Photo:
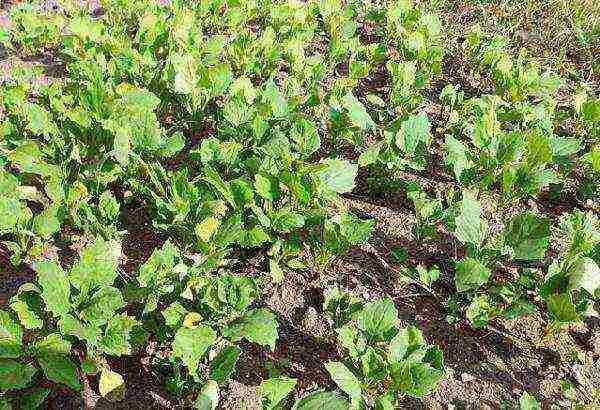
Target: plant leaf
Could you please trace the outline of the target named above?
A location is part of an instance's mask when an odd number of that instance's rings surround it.
[[[253,309],[248,311],[239,319],[227,327],[224,331],[224,336],[229,338],[233,341],[237,341],[243,338],[255,343],[265,346],[269,346],[271,350],[275,350],[275,344],[278,337],[277,328],[278,326],[275,314],[267,309],[262,308],[260,309]]]
[[[358,326],[361,330],[365,331],[370,338],[376,340],[389,340],[391,333],[395,330],[397,321],[398,312],[393,302],[390,298],[384,298],[367,303],[358,315]]]
[[[325,367],[331,377],[341,390],[345,392],[350,397],[353,402],[358,403],[361,401],[361,388],[360,383],[354,374],[341,362],[328,362]]]
[[[50,261],[41,261],[35,264],[35,269],[38,275],[37,279],[42,291],[41,295],[46,305],[46,309],[56,316],[61,316],[66,314],[71,310],[70,301],[70,284],[66,274],[60,266],[56,262]]]
[[[456,265],[455,280],[455,284],[458,292],[462,292],[473,289],[477,289],[488,281],[492,274],[491,270],[480,261],[473,258],[467,257],[460,261]]]
[[[197,371],[199,362],[208,349],[212,346],[216,339],[216,332],[211,328],[205,324],[201,324],[193,329],[182,327],[176,332],[174,340],[172,344],[172,356],[181,359],[188,369],[191,375],[195,376]]]
[[[486,237],[488,229],[488,224],[486,220],[482,218],[482,207],[480,203],[472,192],[464,190],[459,209],[459,215],[457,216],[455,221],[456,225],[455,232],[457,239],[466,244],[471,244],[480,245]]]

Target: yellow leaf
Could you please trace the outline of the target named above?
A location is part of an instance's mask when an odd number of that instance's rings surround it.
[[[199,313],[195,312],[189,312],[185,317],[183,322],[183,326],[187,328],[192,329],[196,328],[200,323],[202,321],[202,317]]]
[[[121,375],[106,368],[103,368],[101,372],[99,384],[99,389],[101,397],[106,397],[112,401],[119,401],[124,398],[125,388],[124,380]]]
[[[204,242],[208,242],[212,236],[216,231],[220,224],[220,221],[214,217],[209,216],[197,225],[196,224],[195,232],[198,237]]]

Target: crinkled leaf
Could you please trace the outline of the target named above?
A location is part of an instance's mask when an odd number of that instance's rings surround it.
[[[99,236],[95,241],[85,247],[82,252],[79,260],[72,268],[69,275],[71,282],[78,290],[82,291],[85,289],[89,291],[96,287],[111,286],[118,275],[117,271],[118,259],[121,254],[121,245],[116,241],[106,241]]]
[[[80,312],[80,317],[93,325],[99,326],[108,323],[109,320],[114,317],[117,310],[125,306],[125,304],[121,292],[117,289],[110,286],[102,288],[90,297],[89,302],[86,302],[87,307]]]
[[[133,318],[124,313],[113,316],[109,321],[103,336],[100,341],[103,351],[108,354],[117,356],[122,355],[131,354],[131,346],[129,336],[134,327],[139,323]]]

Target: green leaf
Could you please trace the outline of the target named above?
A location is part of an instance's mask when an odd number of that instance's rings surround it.
[[[118,275],[117,269],[118,259],[121,254],[121,245],[116,241],[106,241],[99,236],[95,241],[85,247],[82,252],[79,260],[72,268],[69,275],[70,280],[74,287],[83,292],[88,292],[96,287],[111,286]]]
[[[39,214],[35,216],[33,221],[34,227],[35,232],[43,238],[49,238],[55,233],[59,231],[60,227],[60,221],[58,217],[58,213],[60,206],[57,204],[53,204],[48,206]]]
[[[33,376],[36,372],[35,368],[29,364],[25,364],[7,359],[0,359],[0,391],[5,391],[13,389],[21,389],[26,387],[31,383]]]
[[[415,351],[427,345],[421,331],[414,326],[409,326],[404,328],[401,328],[391,341],[390,341],[388,353],[388,363],[398,363],[406,359]]]
[[[201,222],[197,224],[194,231],[195,231],[196,236],[200,238],[203,242],[209,242],[212,236],[217,230],[221,222],[216,218],[211,216],[207,216],[209,217],[204,218]]]
[[[582,140],[579,138],[574,138],[560,137],[553,134],[550,137],[550,145],[553,155],[558,157],[563,156],[569,156],[575,154],[580,151],[583,147]]]
[[[192,376],[196,376],[199,363],[203,356],[216,340],[216,332],[207,325],[201,324],[197,327],[192,329],[182,327],[176,332],[172,347],[172,356],[181,359],[187,368]]]
[[[467,257],[456,263],[455,282],[457,291],[462,292],[473,289],[477,289],[488,281],[492,274],[491,270],[480,261],[473,258]]]
[[[569,293],[564,293],[566,294],[551,295],[546,299],[547,308],[551,318],[552,319],[560,323],[567,323],[575,321],[579,319],[579,316],[573,303]]]
[[[271,350],[275,350],[275,345],[278,335],[277,330],[278,326],[275,314],[267,309],[262,308],[260,309],[252,309],[245,313],[242,317],[231,324],[224,330],[224,336],[229,338],[233,341],[237,341],[245,337],[249,341],[265,346],[269,346]]]
[[[210,379],[201,390],[199,395],[193,405],[193,408],[199,410],[215,410],[218,404],[219,398],[219,388],[217,382]]]
[[[70,284],[66,274],[60,266],[55,261],[40,261],[34,265],[37,275],[38,282],[42,290],[42,297],[46,305],[46,309],[56,316],[61,316],[66,314],[71,310],[70,301]]]
[[[0,309],[0,358],[17,358],[21,355],[22,335],[23,332],[21,326],[13,318],[10,313]]]
[[[26,302],[19,299],[14,299],[10,304],[11,309],[16,313],[21,323],[26,329],[31,330],[39,329],[43,327],[43,322],[41,318],[31,309],[29,307]]]
[[[343,103],[343,107],[347,110],[349,119],[353,125],[364,130],[372,130],[376,128],[376,125],[369,114],[364,106],[350,91],[344,96]]]
[[[317,392],[310,393],[297,400],[292,409],[293,410],[349,410],[350,403],[342,396],[334,392],[329,392],[319,391]]]
[[[463,192],[463,197],[460,203],[459,214],[456,218],[455,222],[456,226],[455,231],[455,235],[457,239],[466,244],[481,245],[486,237],[488,229],[488,223],[482,216],[482,207],[480,203],[472,192],[465,190]]]
[[[433,392],[437,387],[437,383],[443,375],[443,371],[435,368],[426,363],[420,362],[402,362],[397,364],[392,364],[390,372],[397,389],[402,393],[417,398],[421,398]]]
[[[131,354],[131,347],[129,339],[129,335],[138,322],[133,318],[124,313],[113,316],[109,321],[104,334],[100,342],[104,352],[110,355],[117,355],[115,356]]]
[[[279,90],[277,86],[271,77],[266,83],[265,87],[262,93],[262,96],[269,105],[271,109],[273,117],[278,118],[286,117],[290,113],[290,108],[287,101],[285,97]]]
[[[164,318],[165,318],[165,322],[167,326],[176,326],[182,319],[187,313],[187,309],[178,302],[174,302],[166,308],[161,312]]]
[[[80,317],[93,325],[99,326],[108,323],[110,319],[114,317],[116,311],[126,305],[120,291],[113,287],[107,286],[109,287],[103,287],[90,297],[89,302],[86,301],[87,308],[83,309],[80,314]]]
[[[445,160],[447,165],[451,166],[457,180],[459,180],[464,170],[472,167],[473,165],[467,156],[468,150],[463,143],[458,140],[451,135],[447,135],[444,144],[444,149],[446,153]]]
[[[366,351],[361,357],[362,373],[369,384],[375,381],[379,381],[384,380],[387,375],[387,371],[385,359],[377,350],[370,346],[369,346]]]
[[[241,353],[241,349],[236,346],[227,346],[219,352],[216,358],[213,359],[210,366],[210,379],[215,381],[220,384],[226,382],[235,370],[236,364]]]
[[[47,379],[64,384],[76,390],[81,388],[77,372],[77,367],[72,360],[63,354],[48,351],[37,356],[38,362]]]
[[[204,170],[204,180],[214,187],[216,190],[223,198],[226,201],[235,209],[236,207],[236,203],[229,183],[223,180],[220,174],[212,168],[206,165],[203,170]]]
[[[519,399],[519,409],[522,410],[541,410],[541,406],[537,400],[531,395],[526,391],[523,391],[523,392]]]
[[[255,179],[254,186],[258,194],[262,197],[267,200],[272,201],[279,197],[280,193],[279,184],[276,179],[266,176],[260,174],[256,174]]]
[[[33,351],[36,356],[43,356],[49,354],[58,354],[69,355],[71,350],[71,344],[66,340],[58,333],[51,333],[35,343],[33,346]]]
[[[273,410],[286,398],[296,385],[297,381],[296,379],[289,378],[281,376],[283,377],[276,377],[265,380],[258,386],[257,391],[261,399],[261,408],[264,410]]]
[[[358,403],[361,401],[361,396],[362,392],[360,383],[354,374],[341,362],[327,362],[325,367],[331,377],[341,390],[345,392],[350,397],[353,402]]]
[[[374,340],[388,340],[393,336],[392,334],[396,328],[398,312],[393,301],[389,298],[384,298],[367,303],[358,315],[358,326],[361,330],[365,331],[370,338]]]
[[[358,173],[358,165],[353,164],[346,160],[336,159],[327,159],[320,161],[328,166],[317,174],[322,185],[328,189],[338,193],[346,193],[352,191],[355,185],[355,180]]]
[[[514,258],[518,260],[540,260],[544,258],[549,243],[550,229],[550,219],[548,218],[536,215],[530,212],[524,212],[512,218],[508,224],[506,231],[506,244],[514,249]]]
[[[20,408],[26,410],[35,410],[41,407],[50,392],[50,388],[36,388],[28,393],[21,397],[20,404]]]
[[[319,149],[321,145],[321,140],[316,127],[313,122],[306,118],[302,118],[295,122],[290,131],[290,138],[297,146],[298,150],[304,157],[308,157]]]
[[[553,155],[548,136],[540,131],[535,131],[530,134],[527,140],[527,153],[525,158],[530,169],[536,169],[553,160]]]
[[[600,269],[594,260],[588,257],[583,257],[578,260],[569,278],[569,283],[573,289],[585,289],[590,295],[594,296],[598,288],[600,288]]]
[[[478,296],[473,299],[471,303],[468,307],[466,311],[466,316],[467,318],[475,328],[485,327],[494,316],[496,312],[490,302],[489,296],[487,294],[483,294]]]
[[[420,112],[418,115],[411,114],[407,119],[402,122],[401,126],[396,135],[395,141],[397,146],[410,156],[414,156],[419,143],[429,145],[431,140],[431,127],[426,113]]]

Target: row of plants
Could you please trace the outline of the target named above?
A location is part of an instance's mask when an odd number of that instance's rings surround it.
[[[359,169],[392,177],[400,171],[428,175],[441,170],[448,178],[435,193],[413,184],[405,192],[416,208],[415,238],[421,242],[440,240],[440,230],[449,232],[461,251],[452,261],[456,293],[444,303],[450,322],[466,317],[474,327],[488,326],[494,319],[519,317],[540,309],[548,314],[550,332],[592,313],[600,285],[600,225],[595,207],[585,212],[579,204],[598,197],[600,101],[591,90],[577,89],[565,100],[566,83],[558,76],[543,71],[527,53],[514,54],[503,41],[475,31],[465,39],[462,51],[489,93],[478,95],[450,83],[441,92],[442,117],[433,129],[425,95],[441,77],[444,53],[442,24],[437,15],[408,1],[372,4],[348,0],[208,2],[113,0],[102,4],[59,1],[53,9],[24,1],[11,7],[0,28],[0,41],[9,54],[56,60],[52,67],[10,59],[4,61],[0,104],[0,236],[15,265],[28,264],[35,272],[35,280],[20,287],[0,314],[0,385],[3,407],[36,408],[51,392],[35,380],[48,380],[76,391],[96,377],[103,397],[122,394],[124,378],[112,370],[106,358],[132,355],[153,340],[169,346],[170,354],[152,365],[169,368],[168,389],[197,408],[215,408],[242,352],[241,339],[274,351],[278,337],[278,317],[261,302],[266,282],[280,283],[288,270],[325,272],[337,257],[370,237],[376,223],[352,212],[343,197],[355,188]],[[327,294],[323,309],[330,315],[331,335],[343,352],[343,359],[324,366],[343,394],[319,389],[296,400],[295,408],[394,408],[404,395],[421,398],[434,390],[444,371],[442,351],[426,342],[418,328],[400,327],[393,301],[388,298],[364,302],[334,287]],[[123,268],[129,211],[132,206],[146,210],[154,233],[169,239],[132,272]],[[555,221],[537,210],[515,211],[516,206],[544,196],[555,200],[574,190],[578,205]],[[259,386],[263,408],[284,406],[297,382],[279,375]],[[434,295],[443,272],[432,266],[407,267],[407,275]],[[241,274],[247,252],[265,254],[264,276]],[[505,224],[489,223],[492,214]]]

